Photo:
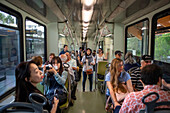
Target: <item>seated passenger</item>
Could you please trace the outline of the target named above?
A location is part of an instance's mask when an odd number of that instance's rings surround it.
[[[64,63],[65,63],[67,59],[67,58],[66,54],[62,54],[59,56],[63,64]]]
[[[133,89],[131,80],[130,76],[127,72],[123,71],[123,60],[119,59],[120,58],[116,58],[112,60],[110,68],[110,71],[106,76],[105,80],[108,88],[107,89],[106,95],[107,97],[111,96],[112,101],[114,105],[114,108],[120,108],[120,103],[118,102],[122,101],[129,92],[133,92]]]
[[[50,53],[49,58],[49,60],[45,62],[45,65],[51,64],[52,59],[56,56],[55,55],[54,53]]]
[[[121,59],[123,52],[119,51],[121,50],[116,50],[115,53],[115,58],[117,58]]]
[[[162,78],[162,82],[163,88],[164,88],[168,90],[170,90],[170,84],[168,83],[163,79]]]
[[[43,71],[42,65],[43,63],[42,57],[41,56],[37,56],[33,58],[32,61],[34,61],[37,66],[38,66],[39,70]]]
[[[133,54],[131,52],[127,52],[125,56],[124,69],[126,71],[127,71],[132,68],[135,67],[139,67],[139,66],[136,62],[133,57]]]
[[[76,60],[75,60],[71,58],[71,54],[68,52],[64,53],[66,54],[67,58],[66,64],[67,63],[70,65],[69,70],[70,75],[73,77],[72,81],[72,85],[71,98],[75,100],[76,100],[76,96],[75,95],[77,87],[77,82],[75,80],[75,72],[76,74],[75,70],[77,70]],[[70,71],[71,71],[71,72],[70,73]]]
[[[134,92],[130,93],[125,99],[120,110],[120,113],[132,113],[132,112],[136,113],[140,111],[141,109],[145,109],[145,105],[142,102],[142,98],[143,96],[149,94],[147,93],[155,92],[159,94],[159,98],[157,102],[169,101],[170,99],[170,93],[166,91],[161,90],[160,85],[161,87],[162,81],[161,82],[162,76],[162,72],[160,67],[154,64],[152,64],[144,67],[141,72],[141,79],[144,84],[145,85],[143,90],[142,91]],[[149,102],[155,99],[153,96],[150,96],[146,98],[145,101]],[[170,106],[161,106],[157,108],[170,108]]]
[[[43,80],[43,76],[41,71],[38,68],[36,64],[32,61],[28,62],[23,62],[19,64],[16,68],[15,72],[16,82],[15,102],[30,102],[29,99],[29,95],[32,93],[38,93],[43,95],[36,87],[36,85],[42,81]],[[58,104],[59,100],[54,97],[53,99],[54,101],[53,105],[50,106],[50,105],[47,100],[47,104],[44,107],[44,109],[46,109],[50,112],[51,110],[51,113],[56,113]],[[37,99],[35,99],[38,101],[41,101]]]
[[[67,100],[67,94],[64,92],[67,92],[67,89],[65,88],[65,84],[68,74],[68,72],[66,71],[64,71],[61,59],[57,56],[57,57],[55,56],[52,60],[52,65],[53,67],[51,69],[47,70],[48,74],[47,75],[47,84],[48,88],[46,89],[48,89],[47,93],[47,97],[50,101],[51,99],[51,98],[54,94],[57,89],[57,92],[61,94],[62,95],[61,99],[62,98],[59,103],[59,105],[60,105],[64,104]]]
[[[135,69],[131,72],[131,78],[133,86],[135,91],[141,91],[143,88],[143,84],[141,82],[141,69],[145,67],[146,65],[150,65],[151,64],[151,60],[152,60],[150,55],[143,55],[142,58],[141,63],[141,67],[139,67]]]

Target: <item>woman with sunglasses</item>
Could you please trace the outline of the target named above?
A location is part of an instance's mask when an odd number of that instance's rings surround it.
[[[105,80],[108,88],[107,89],[106,95],[107,97],[111,96],[111,97],[115,110],[119,110],[118,111],[114,111],[114,113],[119,111],[120,107],[120,103],[125,97],[129,92],[133,92],[133,89],[131,79],[129,74],[123,70],[123,60],[119,59],[120,58],[116,58],[112,60],[110,68],[110,71],[106,76]],[[107,105],[106,108],[107,110]]]
[[[15,72],[16,82],[16,92],[15,101],[18,102],[30,102],[29,99],[29,95],[32,93],[38,93],[42,95],[43,95],[36,87],[38,83],[42,82],[44,77],[42,73],[42,71],[40,71],[38,67],[35,63],[36,62],[31,61],[29,62],[23,62],[19,64],[16,68]],[[54,97],[53,99],[53,103],[54,104],[50,105],[47,100],[47,104],[44,107],[45,110],[46,108],[49,112],[53,113],[56,113],[59,101],[59,100]],[[41,102],[41,100],[35,98],[36,101]]]

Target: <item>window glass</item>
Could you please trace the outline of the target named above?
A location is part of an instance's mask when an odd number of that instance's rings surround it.
[[[154,52],[155,50],[154,55],[154,59],[160,61],[170,63],[170,28],[169,30],[170,23],[170,15],[166,16],[165,16],[161,18],[157,19],[157,29],[155,31],[155,43]],[[168,17],[169,19],[167,19]]]
[[[136,24],[131,25],[128,27],[127,28],[126,35],[127,40],[126,44],[127,42],[126,48],[127,46],[127,51],[129,51],[133,53],[133,55],[137,56],[141,56],[145,54],[148,54],[148,30],[149,22],[148,20],[144,20],[144,21],[136,23]]]
[[[44,43],[45,41],[45,28],[44,26],[32,21],[28,19],[26,19],[26,55],[27,60],[31,60],[33,56],[41,56],[43,59],[44,61],[45,49]]]
[[[9,14],[2,11],[0,11],[0,24],[8,25],[9,26],[18,27],[17,24],[17,18]]]
[[[19,64],[20,60],[20,40],[20,32],[18,28],[17,27],[19,26],[17,22],[18,21],[18,17],[16,17],[4,12],[0,10],[0,97],[5,93],[11,89],[15,87],[15,69],[18,64]],[[2,26],[4,25],[8,25],[6,27]],[[9,28],[8,26],[13,26]],[[21,18],[20,19],[21,21]]]

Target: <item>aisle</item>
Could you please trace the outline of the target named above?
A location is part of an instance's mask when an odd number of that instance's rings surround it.
[[[104,106],[105,100],[105,95],[100,93],[98,90],[91,92],[89,92],[89,82],[87,78],[86,85],[86,92],[82,92],[82,82],[79,82],[78,84],[78,88],[77,88],[78,90],[76,94],[77,99],[78,100],[74,101],[74,105],[69,107],[64,113],[106,113],[104,108],[105,104]],[[93,89],[95,88],[93,83]]]

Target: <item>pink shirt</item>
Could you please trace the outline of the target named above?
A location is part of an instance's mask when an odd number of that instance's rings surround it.
[[[134,92],[130,93],[125,99],[123,103],[119,112],[120,113],[136,113],[140,111],[141,109],[145,109],[145,105],[142,102],[142,97],[146,95],[151,92],[157,92],[159,95],[159,100],[158,98],[157,102],[168,101],[170,101],[170,92],[161,90],[159,86],[157,85],[147,85],[147,87],[146,85],[142,91]],[[152,95],[148,97],[144,100],[147,102],[154,100],[157,97],[154,95]],[[157,108],[168,108],[166,107],[170,108],[170,106],[162,106]]]

